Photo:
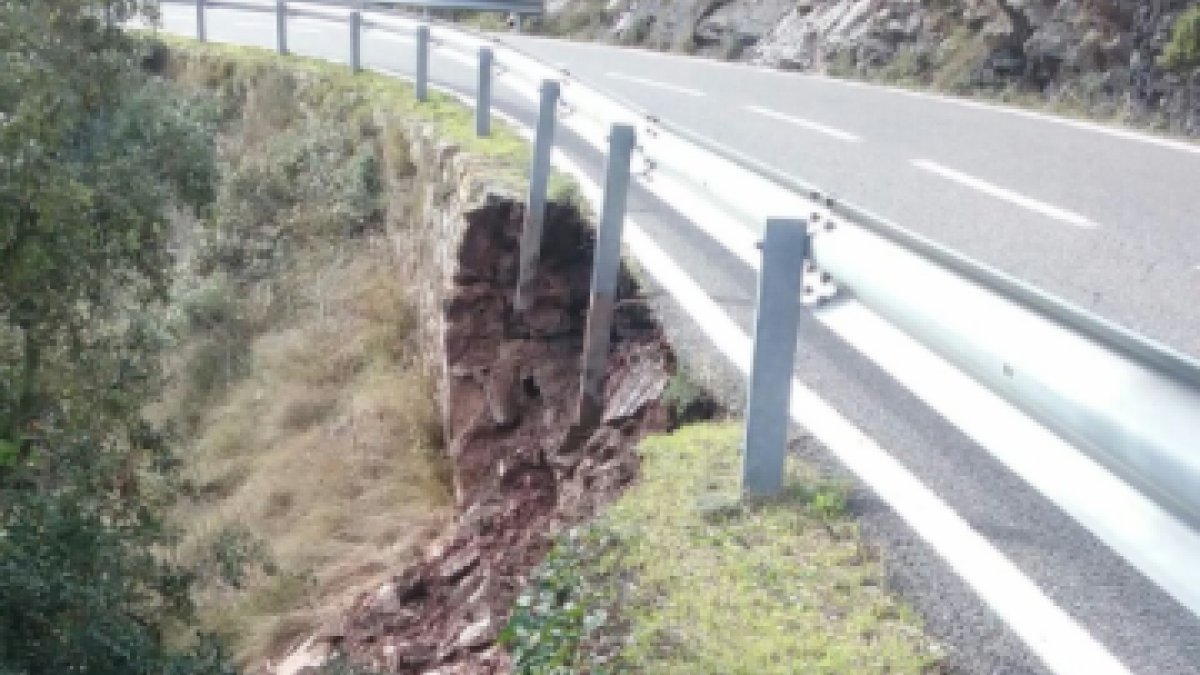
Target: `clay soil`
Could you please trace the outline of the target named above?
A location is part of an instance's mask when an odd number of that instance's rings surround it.
[[[578,424],[576,413],[582,345],[589,295],[592,234],[571,208],[551,208],[531,310],[517,314],[510,303],[516,279],[521,207],[509,201],[496,200],[467,215],[468,229],[460,246],[452,291],[445,305],[445,344],[444,422],[459,519],[417,565],[396,572],[389,582],[359,598],[339,620],[325,627],[310,648],[333,651],[380,672],[433,675],[484,675],[509,672],[508,659],[495,640],[529,574],[564,527],[590,517],[634,479],[639,469],[635,445],[645,436],[672,426],[671,412],[658,400],[676,368],[673,354],[628,275],[621,282],[605,392],[606,407],[600,419]]]

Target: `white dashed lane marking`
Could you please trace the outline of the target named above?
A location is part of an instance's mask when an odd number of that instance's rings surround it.
[[[1020,194],[1014,191],[949,168],[928,160],[912,160],[913,165],[926,171],[997,198],[1081,228],[1091,228],[1098,227],[1096,223],[1081,215]]]
[[[612,78],[640,84],[645,86],[658,88],[697,97],[701,97],[706,95],[704,92],[697,90],[679,86],[617,73],[610,72],[606,75]]]
[[[862,142],[861,137],[851,133],[823,124],[789,115],[773,110],[752,105],[748,105],[746,109],[757,114],[779,120],[847,142]]]

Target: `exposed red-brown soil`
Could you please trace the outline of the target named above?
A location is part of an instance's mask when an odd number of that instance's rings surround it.
[[[667,429],[672,420],[659,398],[675,368],[674,358],[649,310],[638,300],[628,277],[621,285],[606,387],[606,406],[602,419],[578,425],[575,418],[590,278],[592,235],[571,209],[551,209],[530,311],[514,313],[511,302],[516,276],[521,214],[519,204],[497,200],[467,215],[468,227],[459,249],[453,289],[445,306],[447,367],[444,408],[447,447],[460,514],[456,527],[415,566],[396,575],[388,584],[361,596],[340,621],[322,631],[315,647],[325,646],[384,672],[432,675],[483,675],[508,672],[510,664],[494,641],[527,577],[564,526],[590,516],[634,478],[639,462],[633,447],[646,434]]]

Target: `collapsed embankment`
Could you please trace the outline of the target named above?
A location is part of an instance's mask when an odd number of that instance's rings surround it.
[[[215,518],[249,528],[269,551],[299,526],[319,521],[315,531],[357,546],[322,547],[321,556],[291,541],[293,596],[239,619],[235,629],[269,621],[273,626],[243,660],[260,672],[292,673],[319,666],[336,655],[388,673],[485,673],[506,671],[506,657],[493,643],[530,571],[550,546],[558,530],[591,515],[633,479],[638,469],[634,447],[643,436],[673,424],[672,412],[658,400],[676,371],[674,356],[626,273],[619,290],[613,347],[607,372],[606,408],[601,421],[578,426],[574,414],[590,281],[592,231],[570,204],[551,205],[541,263],[529,311],[518,313],[512,307],[522,207],[513,195],[527,164],[526,147],[510,132],[500,129],[491,139],[473,139],[468,113],[440,97],[418,105],[406,85],[370,73],[352,77],[341,68],[252,50],[176,45],[156,56],[152,66],[178,81],[210,93],[225,131],[216,141],[231,159],[225,190],[231,204],[217,223],[192,223],[197,228],[213,228],[213,251],[228,260],[221,277],[234,278],[221,294],[242,304],[208,317],[206,337],[253,309],[263,324],[239,343],[222,342],[227,359],[242,368],[203,400],[203,405],[181,405],[198,438],[192,462],[209,469],[215,456],[222,476],[201,484],[180,517],[185,527],[211,528]],[[426,463],[430,459],[396,444],[376,448],[401,455],[375,458],[365,477],[337,489],[327,462],[356,463],[361,452],[358,419],[405,413],[381,397],[394,390],[372,388],[368,406],[360,383],[376,383],[393,371],[424,371],[425,402],[407,398],[403,409],[438,401],[454,518],[430,546],[402,522],[421,509],[396,513],[398,523],[362,533],[356,519],[386,520],[388,515],[358,511],[379,508],[376,483],[412,479],[406,472],[378,473],[379,462]],[[334,324],[356,318],[361,298],[336,282],[355,283],[362,275],[334,273],[358,255],[378,250],[370,242],[385,241],[393,278],[379,281],[389,294],[372,294],[370,340],[359,340],[353,323],[340,324],[345,340],[365,348],[331,379],[319,364],[346,351]],[[323,405],[304,419],[301,445],[262,431],[296,409],[274,399],[321,393]],[[279,301],[304,283],[283,286],[270,280],[310,272],[336,280],[317,299]],[[202,601],[218,622],[259,583],[223,588]],[[306,512],[306,502],[330,501],[306,520],[259,520],[255,513]],[[443,517],[425,512],[413,526],[425,532]],[[277,372],[302,373],[279,392]],[[349,205],[314,218],[318,205]],[[319,123],[337,120],[337,131],[325,136]],[[251,489],[269,471],[269,490]],[[312,194],[328,191],[338,198],[313,201]],[[337,213],[355,213],[354,222],[337,222]],[[288,141],[273,145],[269,140],[286,130]],[[313,347],[278,351],[292,342]],[[372,564],[347,558],[369,554]]]
[[[656,325],[632,296],[632,284],[625,285],[607,377],[606,410],[599,424],[577,425],[575,414],[589,278],[590,234],[571,209],[553,210],[532,307],[528,314],[514,312],[510,301],[515,282],[521,209],[510,201],[497,201],[466,214],[467,228],[456,251],[452,291],[445,304],[447,381],[445,391],[446,430],[459,516],[455,527],[416,564],[359,598],[346,616],[324,628],[306,649],[311,653],[341,652],[384,672],[485,674],[508,672],[507,657],[494,643],[509,614],[513,602],[562,527],[588,517],[634,479],[637,469],[636,443],[648,433],[666,430],[672,419],[658,399],[674,371],[673,357]]]

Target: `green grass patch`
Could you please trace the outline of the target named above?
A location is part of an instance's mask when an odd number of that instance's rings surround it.
[[[494,180],[516,189],[524,189],[531,155],[528,143],[501,120],[493,120],[491,136],[483,138],[475,136],[474,112],[452,96],[431,90],[427,102],[418,101],[412,84],[387,74],[369,71],[354,74],[344,65],[298,55],[281,56],[270,50],[252,47],[219,45],[160,35],[159,39],[172,50],[183,52],[186,58],[172,60],[174,67],[183,62],[188,71],[171,73],[174,79],[220,91],[224,96],[235,99],[245,94],[246,84],[259,78],[263,73],[278,72],[301,81],[306,105],[321,112],[335,110],[347,124],[369,124],[383,111],[392,118],[427,122],[433,126],[437,136],[475,157],[495,164]],[[238,100],[235,109],[240,109],[242,101]]]
[[[643,478],[597,520],[564,536],[540,567],[518,602],[504,636],[521,675],[640,673],[659,675],[724,675],[926,673],[936,670],[940,659],[913,612],[886,590],[880,562],[862,542],[855,522],[846,514],[846,486],[824,480],[797,462],[789,466],[787,489],[781,498],[751,502],[738,501],[740,424],[699,425],[643,442]]]

